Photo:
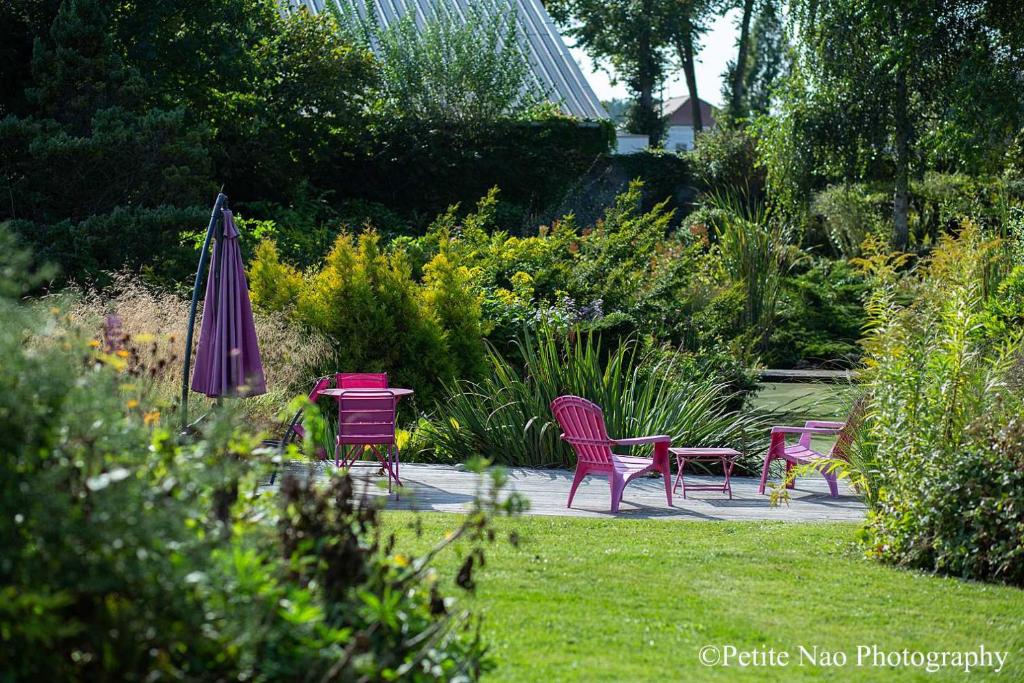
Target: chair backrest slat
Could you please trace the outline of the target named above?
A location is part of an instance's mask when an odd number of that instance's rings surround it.
[[[341,389],[380,389],[388,387],[388,373],[337,373],[336,376],[337,387]]]
[[[854,404],[844,426],[839,432],[835,443],[832,448],[830,455],[832,457],[849,460],[849,449],[857,432],[860,428],[864,420],[865,414],[865,402],[863,398],[859,398]]]
[[[580,461],[589,464],[608,465],[612,460],[611,441],[608,436],[601,408],[592,402],[577,396],[568,395],[557,397],[550,406],[563,432],[563,439],[571,445]]]

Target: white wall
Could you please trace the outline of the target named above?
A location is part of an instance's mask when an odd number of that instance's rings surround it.
[[[648,144],[648,135],[633,134],[618,132],[616,136],[616,153],[621,155],[637,153],[647,148]]]
[[[674,152],[692,149],[694,145],[694,132],[692,126],[684,125],[674,125],[669,127],[664,146],[666,150]]]

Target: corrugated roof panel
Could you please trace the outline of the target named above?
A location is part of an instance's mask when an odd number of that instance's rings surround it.
[[[607,119],[609,116],[567,48],[553,21],[539,0],[488,0],[478,5],[489,11],[501,6],[510,7],[515,3],[524,53],[530,63],[535,80],[541,90],[567,114],[584,119]],[[343,9],[347,2],[355,4],[360,14],[365,16],[367,1],[373,2],[381,23],[385,27],[394,23],[407,12],[415,12],[417,26],[422,26],[423,19],[435,15],[439,3],[445,3],[454,15],[466,22],[470,5],[477,4],[478,0],[288,0],[292,7],[304,6],[314,13],[323,11],[326,2],[333,2]]]

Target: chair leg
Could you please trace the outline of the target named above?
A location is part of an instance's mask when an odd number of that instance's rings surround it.
[[[609,479],[611,491],[611,512],[616,514],[619,510],[621,499],[627,482],[619,475],[613,472],[609,475]]]
[[[571,508],[573,499],[579,485],[585,477],[587,473],[586,468],[579,464],[578,464],[575,472],[568,499],[567,508]]]
[[[770,465],[774,459],[769,451],[765,456],[763,468],[758,492],[762,495],[764,494],[768,477]]]
[[[830,490],[830,494],[832,498],[838,497],[838,490],[837,477],[834,472],[827,473],[823,472],[823,476],[828,484]]]

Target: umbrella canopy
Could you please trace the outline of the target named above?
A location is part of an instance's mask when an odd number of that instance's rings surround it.
[[[192,381],[192,389],[211,397],[259,395],[266,392],[265,378],[253,320],[251,305],[236,228],[230,210],[222,209],[222,233],[216,241],[213,252],[213,264],[207,284],[200,335]]]

